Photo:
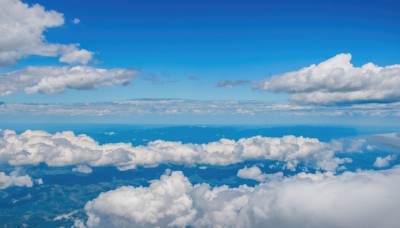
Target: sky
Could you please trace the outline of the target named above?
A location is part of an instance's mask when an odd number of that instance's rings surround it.
[[[0,226],[13,227],[204,227],[374,227],[391,228],[398,227],[400,207],[400,5],[399,1],[291,0],[274,1],[238,0],[203,1],[151,0],[78,1],[74,0],[0,0]]]
[[[20,36],[27,36],[40,41],[42,47],[24,46],[28,41],[21,41],[21,45],[14,48],[22,54],[10,63],[3,63],[0,69],[2,85],[10,81],[5,75],[21,72],[19,80],[23,80],[21,75],[27,74],[26,67],[90,67],[94,69],[124,69],[133,74],[123,76],[125,81],[108,81],[116,75],[109,72],[104,73],[105,80],[100,83],[92,81],[79,84],[69,81],[60,89],[31,89],[27,92],[26,85],[15,79],[13,92],[2,93],[0,101],[10,104],[33,103],[37,104],[116,102],[134,99],[177,99],[210,101],[229,100],[240,101],[253,100],[276,104],[293,104],[292,91],[278,90],[259,86],[267,79],[323,62],[340,54],[351,54],[350,63],[358,67],[370,62],[378,66],[391,66],[400,63],[400,13],[400,4],[396,1],[288,1],[157,1],[98,1],[94,4],[90,1],[62,0],[58,1],[44,0],[22,1],[33,12],[35,4],[42,6],[46,13],[57,12],[58,16],[49,21],[63,20],[53,24],[38,25],[36,34],[20,33]],[[399,101],[399,93],[381,98],[364,98],[355,103],[384,103]],[[0,44],[10,48],[18,35],[13,26],[3,26],[4,33],[11,34]],[[61,75],[52,73],[56,69],[37,69],[29,76],[49,78]],[[27,22],[26,29],[43,19],[33,16]],[[337,105],[337,101],[329,102],[310,102],[314,105]],[[7,5],[21,3],[20,1],[2,0]],[[74,59],[64,57],[74,50]],[[397,75],[389,76],[399,84]],[[69,76],[77,78],[75,71],[71,71]],[[353,80],[348,75],[343,74],[347,81]],[[57,49],[49,53],[49,47]],[[331,68],[340,67],[334,63]],[[5,18],[2,23],[9,23]],[[381,77],[381,72],[374,79]],[[317,72],[313,77],[319,77]]]

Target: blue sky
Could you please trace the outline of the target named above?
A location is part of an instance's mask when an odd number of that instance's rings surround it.
[[[62,25],[46,29],[43,34],[47,43],[58,44],[80,44],[79,48],[88,50],[94,54],[88,65],[95,68],[124,68],[137,70],[140,76],[134,78],[128,87],[107,86],[93,90],[79,89],[67,89],[60,93],[45,94],[41,93],[27,94],[21,89],[9,95],[0,97],[1,101],[8,103],[63,103],[116,101],[142,98],[212,100],[257,100],[274,103],[286,103],[291,93],[254,90],[251,85],[273,76],[296,70],[325,61],[341,53],[352,53],[351,63],[357,67],[369,62],[382,66],[393,65],[400,62],[400,13],[400,4],[395,1],[271,1],[163,1],[159,0],[143,1],[117,1],[35,0],[25,1],[28,5],[39,4],[47,10],[54,10],[62,14],[65,21]],[[15,70],[20,70],[27,66],[68,66],[56,58],[32,55],[26,55],[16,63],[0,70],[5,73]],[[216,85],[222,80],[235,81],[239,80],[246,82],[233,88],[221,88]],[[74,19],[79,19],[79,23],[74,23]]]
[[[398,227],[400,207],[400,132],[400,2],[379,0],[372,1],[327,0],[313,1],[285,0],[279,1],[225,0],[213,1],[141,0],[88,1],[80,0],[0,0],[0,224],[9,227],[43,226],[56,227],[214,227],[320,227]]]

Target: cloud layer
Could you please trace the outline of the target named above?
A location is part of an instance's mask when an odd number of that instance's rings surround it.
[[[341,150],[341,144],[337,142],[327,143],[321,142],[317,139],[291,136],[286,136],[279,138],[273,138],[257,136],[249,138],[243,138],[237,141],[225,139],[205,144],[195,144],[157,140],[149,143],[145,146],[133,146],[129,143],[115,143],[100,145],[91,138],[85,135],[76,135],[72,132],[68,131],[51,134],[44,131],[34,131],[28,130],[21,134],[8,130],[2,130],[0,134],[0,163],[6,163],[13,166],[28,165],[34,165],[45,163],[50,166],[66,166],[73,165],[104,166],[108,165],[115,166],[121,169],[132,169],[138,166],[155,166],[164,163],[194,165],[198,164],[225,165],[238,163],[248,160],[271,160],[284,162],[287,169],[294,170],[300,162],[310,166],[322,170],[335,171],[340,164],[351,162],[350,158],[336,158],[334,152]]]
[[[340,54],[332,58],[318,64],[303,68],[299,70],[272,77],[265,80],[257,85],[256,88],[272,92],[287,93],[291,94],[290,100],[299,103],[326,104],[377,102],[394,102],[400,100],[400,90],[398,89],[400,85],[400,65],[393,65],[382,67],[376,65],[372,63],[368,63],[360,67],[355,67],[350,63],[351,58],[351,54]]]
[[[230,101],[216,100],[204,101],[200,100],[162,99],[138,99],[136,100],[131,100],[108,102],[71,103],[65,104],[27,103],[10,103],[2,104],[0,101],[0,114],[12,114],[13,116],[24,115],[78,116],[120,116],[133,115],[146,116],[150,115],[167,116],[187,115],[204,116],[256,116],[274,115],[299,116],[309,116],[334,117],[339,116],[388,117],[400,117],[400,102],[387,104],[357,104],[349,106],[320,106],[285,104],[273,104],[263,101]],[[9,81],[2,85],[0,83],[0,90],[3,94],[17,89],[18,84]]]
[[[14,92],[21,90],[28,94],[37,93],[41,93],[50,94],[63,92],[67,89],[88,90],[117,85],[127,85],[136,76],[136,72],[132,70],[122,69],[102,69],[85,66],[69,66],[59,67],[54,66],[52,67],[27,67],[21,70],[15,71],[4,75],[0,75],[0,95],[8,95]]]
[[[301,173],[294,176],[264,183],[253,188],[245,186],[230,188],[226,186],[212,188],[207,184],[192,185],[182,172],[174,172],[164,175],[158,180],[152,181],[149,187],[122,187],[115,190],[100,194],[97,198],[87,203],[85,209],[88,218],[85,224],[89,227],[157,227],[177,226],[212,227],[340,227],[346,228],[355,227],[375,227],[392,228],[397,227],[399,221],[397,212],[400,211],[400,196],[398,192],[400,185],[400,167],[385,171],[362,171],[354,173],[349,172],[336,176],[326,173],[309,174]]]
[[[55,57],[60,57],[59,61],[74,64],[86,64],[92,59],[93,53],[83,49],[79,49],[79,44],[58,44],[48,43],[43,33],[49,28],[58,27],[64,24],[64,19],[62,14],[55,11],[47,11],[41,6],[37,4],[30,6],[18,0],[0,0],[0,34],[2,34],[0,38],[0,67],[12,65],[22,58],[32,55],[48,56]]]

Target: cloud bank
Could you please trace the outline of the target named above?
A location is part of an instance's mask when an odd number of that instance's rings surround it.
[[[358,104],[347,106],[321,106],[286,104],[273,104],[268,102],[251,100],[247,101],[212,100],[206,101],[198,100],[168,99],[138,99],[132,100],[109,102],[68,103],[67,104],[25,103],[0,103],[0,114],[11,114],[15,116],[24,115],[40,115],[63,116],[118,116],[135,115],[146,116],[150,115],[169,116],[185,115],[206,116],[236,116],[240,117],[245,116],[285,115],[290,116],[310,116],[333,117],[348,116],[352,117],[356,116],[367,117],[400,117],[400,102],[385,104]],[[0,91],[5,94],[9,91],[13,91],[17,89],[18,85],[13,87],[11,82],[3,82],[6,84],[0,86]]]
[[[378,66],[372,63],[368,63],[360,67],[355,67],[350,63],[351,58],[351,54],[339,54],[332,58],[318,64],[314,64],[296,71],[286,73],[269,78],[256,85],[256,88],[272,92],[287,93],[291,94],[290,100],[294,102],[301,103],[321,104],[325,105],[329,104],[352,103],[365,103],[382,102],[386,103],[400,101],[400,90],[398,89],[400,85],[400,66],[399,64],[382,67]]]
[[[207,184],[192,185],[182,172],[174,172],[164,175],[158,180],[152,181],[149,187],[122,187],[112,191],[102,193],[96,198],[86,204],[85,209],[88,218],[85,224],[89,227],[164,227],[171,226],[220,227],[333,227],[349,228],[354,227],[371,227],[393,228],[398,226],[398,211],[400,211],[400,196],[398,192],[400,185],[400,168],[396,167],[390,170],[382,171],[373,171],[347,172],[337,176],[327,173],[308,174],[302,173],[289,177],[261,184],[253,188],[245,186],[234,188],[224,186],[212,188]]]
[[[79,48],[79,44],[56,44],[47,42],[44,33],[47,29],[62,26],[64,22],[63,14],[53,11],[47,11],[40,5],[36,4],[31,6],[18,0],[0,0],[0,34],[2,34],[0,38],[0,67],[3,67],[12,65],[22,58],[32,55],[59,57],[60,62],[65,62],[71,64],[86,64],[92,59],[93,53],[89,51]]]
[[[76,135],[72,132],[68,131],[51,134],[44,131],[26,131],[20,134],[10,130],[1,130],[0,135],[0,163],[5,163],[13,166],[45,164],[52,166],[86,165],[90,167],[97,166],[117,166],[120,170],[132,169],[138,166],[150,167],[165,163],[192,165],[206,164],[215,165],[226,165],[238,163],[248,160],[271,160],[284,162],[287,169],[295,170],[299,163],[322,170],[335,171],[338,166],[351,161],[351,159],[335,157],[335,151],[341,150],[341,144],[335,141],[328,143],[321,142],[317,139],[291,136],[286,136],[279,138],[274,138],[258,136],[236,140],[223,139],[205,144],[198,144],[175,142],[160,140],[150,142],[145,146],[133,146],[129,143],[113,143],[101,145],[86,135]]]
[[[137,75],[136,71],[116,68],[112,69],[102,69],[85,66],[68,66],[60,67],[56,66],[38,67],[31,66],[23,69],[2,75],[0,75],[0,96],[8,95],[17,91],[22,90],[27,94],[38,93],[50,94],[63,92],[67,89],[85,90],[89,90],[118,85],[127,85]]]

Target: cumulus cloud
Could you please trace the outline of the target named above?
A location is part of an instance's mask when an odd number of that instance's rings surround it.
[[[255,166],[249,167],[251,168],[246,167],[238,171],[237,176],[244,179],[248,179],[255,180],[260,182],[264,182],[268,180],[279,178],[282,178],[284,173],[280,172],[274,174],[270,174],[262,173],[262,172],[259,167]]]
[[[373,165],[374,167],[383,168],[381,167],[386,167],[390,165],[390,161],[392,161],[396,159],[397,158],[396,155],[389,155],[385,157],[377,157]]]
[[[83,49],[79,49],[79,44],[55,44],[47,42],[44,33],[49,28],[58,27],[64,24],[64,19],[63,14],[53,11],[46,10],[41,5],[37,4],[31,6],[18,0],[0,0],[0,34],[2,34],[0,38],[0,67],[12,65],[22,58],[31,55],[35,55],[56,57],[60,57],[60,61],[72,64],[86,64],[91,60],[93,53]]]
[[[33,182],[31,177],[27,175],[21,176],[16,175],[18,174],[12,173],[10,174],[12,175],[7,175],[3,172],[0,172],[0,189],[5,189],[13,186],[24,187],[31,187],[33,186]]]
[[[92,173],[92,169],[86,165],[78,165],[72,169],[72,171],[76,172],[85,173],[83,174],[88,174]]]
[[[162,176],[160,180],[153,181],[148,188],[123,187],[113,191],[101,194],[97,199],[86,204],[85,209],[90,216],[87,223],[89,227],[129,227],[133,225],[136,227],[147,225],[164,227],[168,226],[183,227],[194,219],[196,212],[193,208],[193,202],[188,193],[193,187],[186,177],[180,172],[173,172],[170,176],[166,175]],[[115,219],[116,217],[127,218],[126,220]]]
[[[259,89],[274,92],[287,93],[291,94],[290,100],[296,102],[303,103],[326,104],[349,103],[355,103],[390,102],[399,101],[400,97],[400,80],[398,76],[400,73],[400,66],[399,64],[382,67],[378,66],[372,63],[368,63],[360,67],[355,67],[350,63],[351,58],[351,54],[340,54],[323,62],[306,67],[299,70],[274,76],[263,81],[254,87]]]
[[[163,163],[195,165],[199,164],[224,165],[239,163],[248,160],[272,160],[284,162],[287,169],[295,170],[299,162],[323,170],[333,171],[341,164],[352,161],[347,158],[341,158],[335,157],[335,151],[341,150],[341,145],[337,142],[325,143],[313,138],[286,136],[279,138],[264,137],[258,136],[237,140],[223,139],[205,144],[198,144],[175,142],[160,140],[150,142],[145,146],[133,146],[129,143],[113,143],[101,145],[86,135],[76,135],[72,132],[68,131],[51,134],[44,131],[26,131],[20,134],[10,130],[2,130],[0,134],[0,163],[7,163],[14,166],[25,165],[36,165],[40,163],[45,163],[50,166],[61,166],[76,165],[99,166],[112,165],[122,169],[131,169],[137,166],[156,166]]]
[[[0,95],[7,95],[20,90],[24,90],[27,94],[38,93],[43,93],[48,94],[64,92],[67,89],[88,90],[117,85],[126,85],[136,76],[136,72],[132,70],[122,69],[117,68],[111,69],[102,69],[85,66],[65,66],[61,67],[55,66],[51,67],[29,67],[0,76]]]
[[[93,200],[86,203],[85,210],[88,218],[85,224],[89,227],[126,227],[130,226],[141,227],[193,226],[198,227],[342,227],[346,228],[355,227],[374,227],[393,228],[398,226],[398,212],[400,208],[400,196],[398,192],[400,185],[400,168],[396,167],[390,170],[376,171],[347,172],[336,176],[329,173],[323,173],[309,174],[301,173],[294,176],[275,180],[252,187],[242,186],[235,188],[224,186],[211,188],[208,184],[202,184],[192,185],[182,172],[173,172],[169,175],[164,175],[158,180],[153,181],[149,187],[122,187],[115,190],[103,193]]]

